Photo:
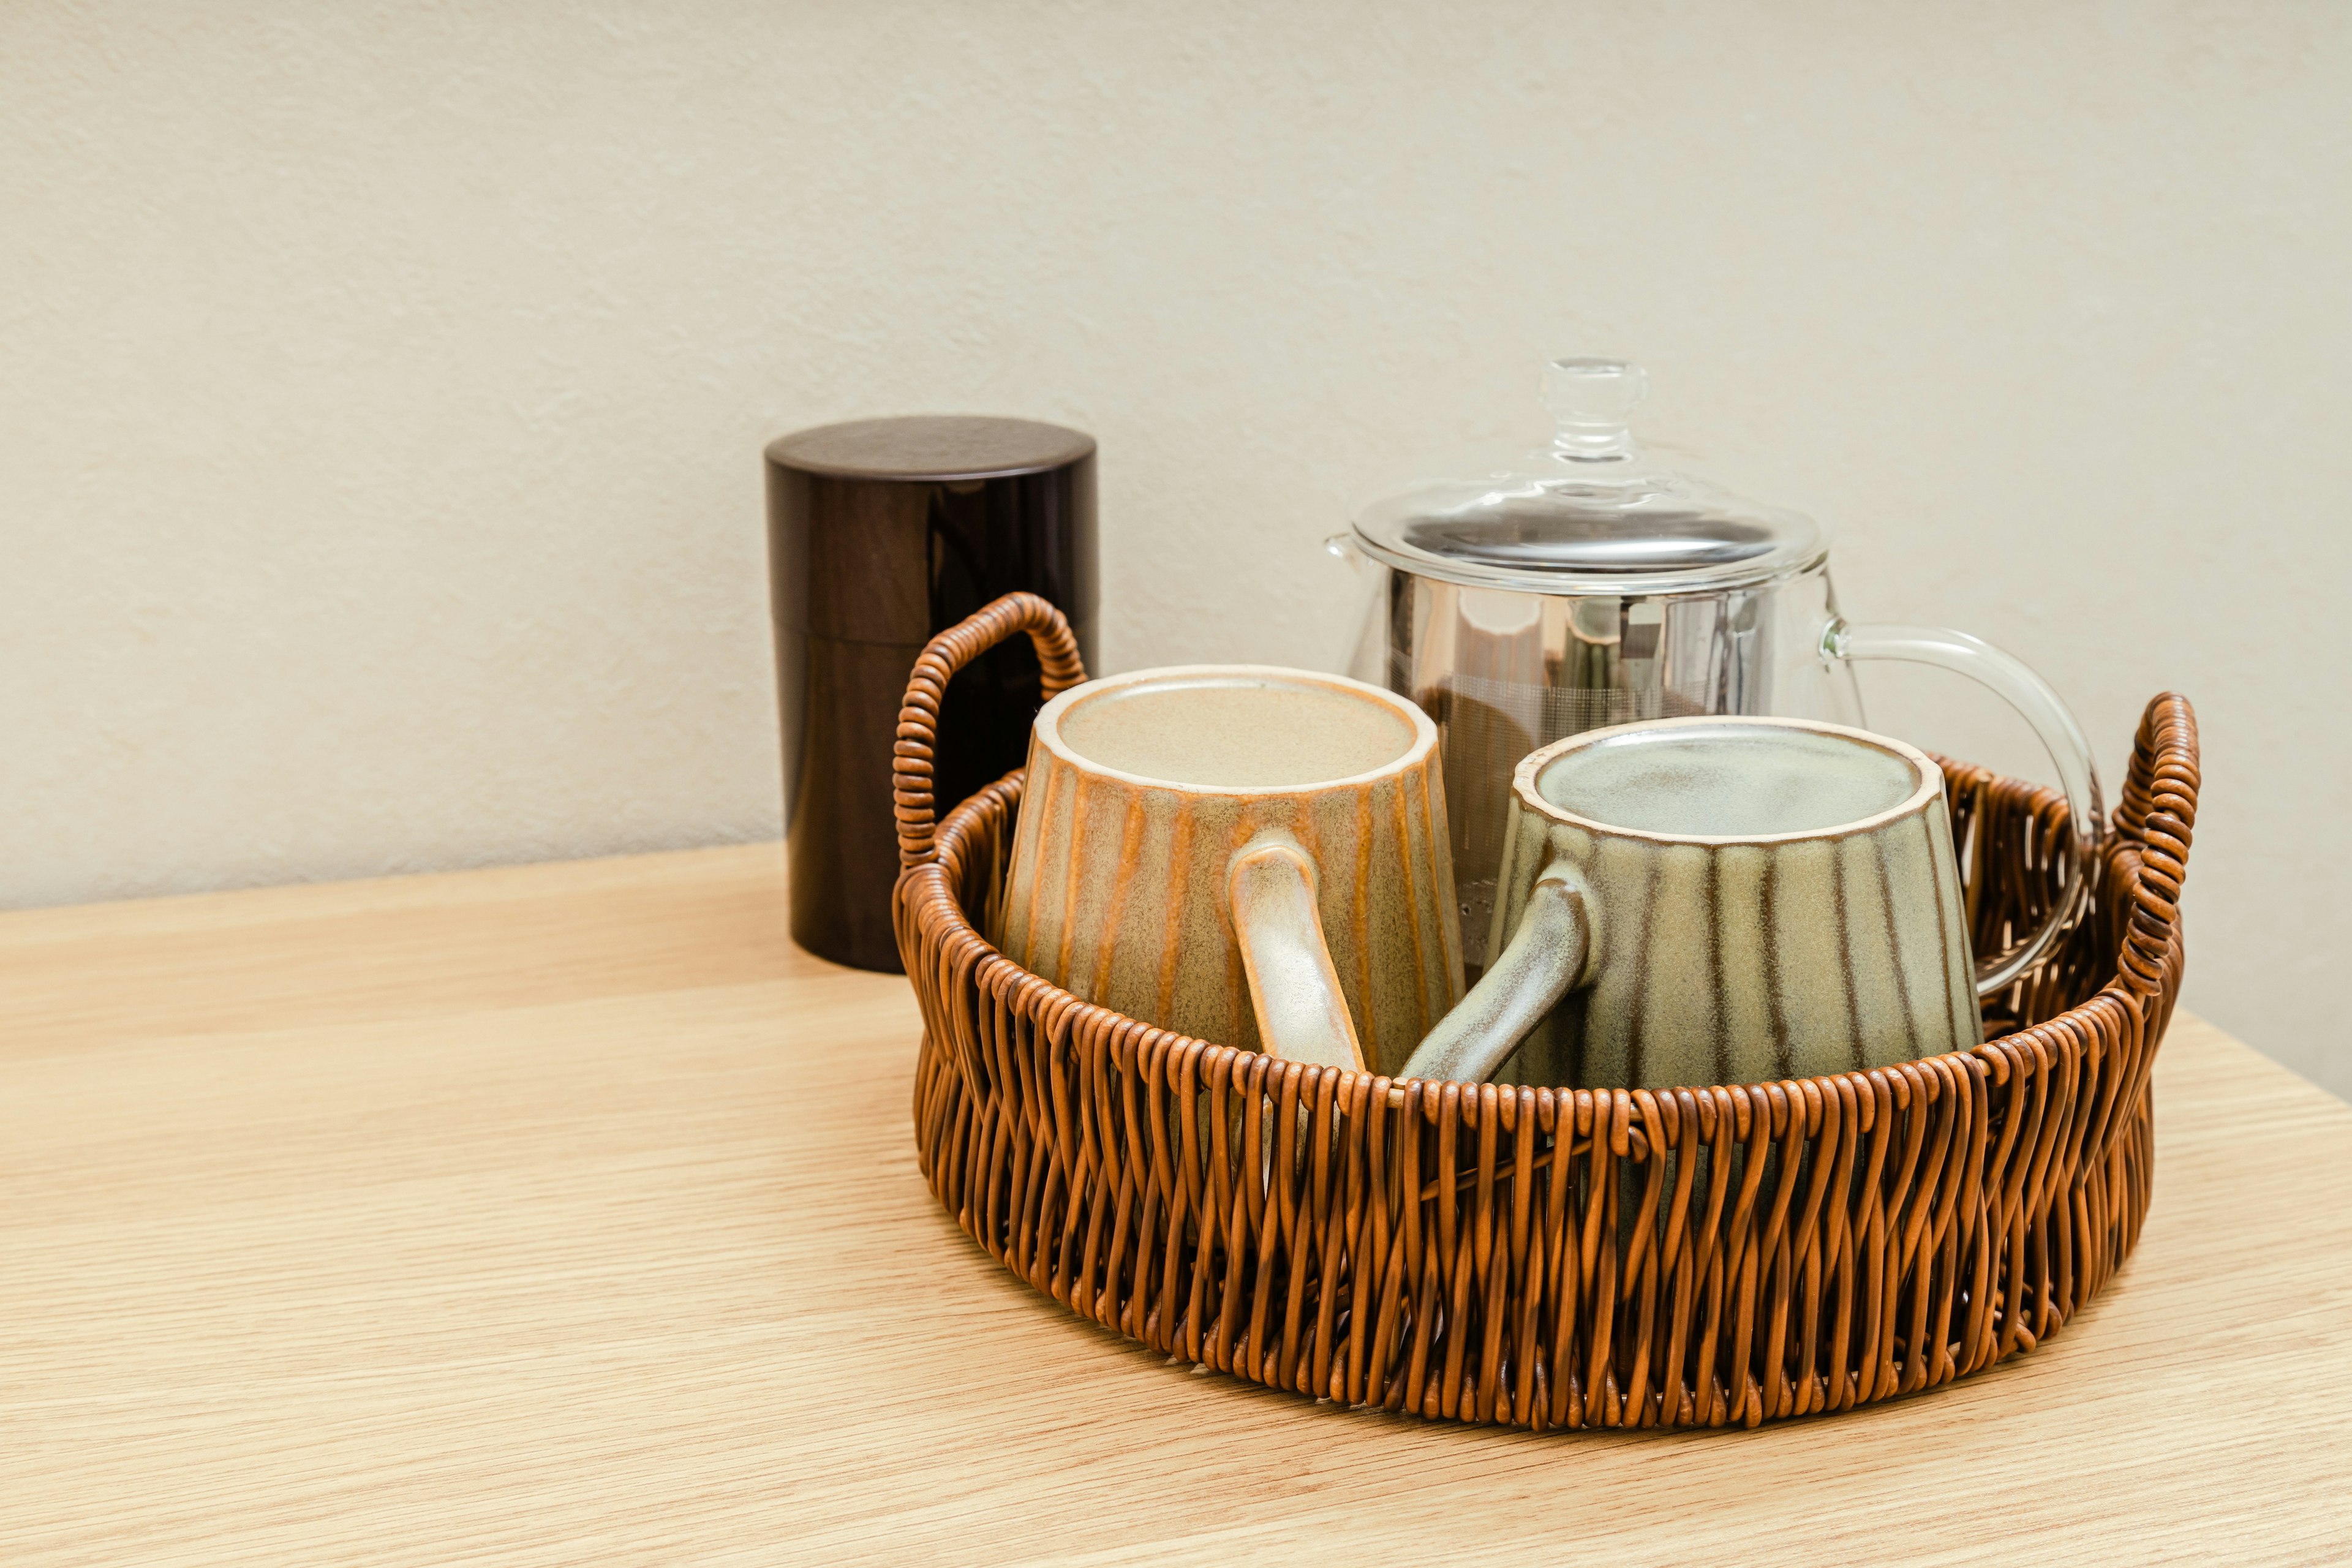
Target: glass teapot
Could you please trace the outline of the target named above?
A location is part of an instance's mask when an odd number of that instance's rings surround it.
[[[1370,570],[1348,673],[1414,698],[1438,724],[1466,961],[1484,965],[1513,767],[1528,752],[1575,731],[1639,720],[1689,714],[1772,714],[1861,726],[1864,710],[1850,664],[1858,659],[1911,660],[1960,671],[1992,689],[2027,719],[2053,758],[2071,813],[2072,892],[2039,931],[1978,963],[1979,995],[2001,991],[2039,957],[2080,900],[2101,809],[2094,762],[2080,727],[2052,688],[2020,661],[1967,633],[1932,627],[1852,625],[1840,615],[1828,574],[1826,534],[1805,515],[1761,507],[1649,461],[1631,438],[1628,417],[1645,389],[1642,370],[1622,361],[1567,358],[1546,366],[1542,400],[1558,420],[1555,438],[1517,470],[1421,483],[1367,505],[1328,547]]]

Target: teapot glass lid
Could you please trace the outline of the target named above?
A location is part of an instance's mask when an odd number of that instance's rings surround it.
[[[1572,358],[1552,361],[1544,371],[1543,401],[1558,421],[1554,439],[1514,469],[1420,482],[1363,508],[1355,521],[1356,542],[1373,557],[1402,571],[1469,585],[1566,595],[1616,595],[1716,590],[1755,584],[1810,568],[1823,560],[1827,542],[1819,526],[1802,514],[1762,507],[1650,461],[1631,438],[1628,420],[1646,384],[1640,367],[1619,361]]]

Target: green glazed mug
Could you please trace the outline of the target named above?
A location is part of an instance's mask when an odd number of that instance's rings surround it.
[[[1498,954],[1468,995],[1414,1050],[1406,1076],[1597,1088],[1658,1088],[1767,1081],[1888,1065],[1980,1043],[1978,992],[1941,771],[1924,753],[1897,741],[1829,723],[1757,717],[1696,717],[1591,730],[1534,752],[1516,767],[1488,952]]]

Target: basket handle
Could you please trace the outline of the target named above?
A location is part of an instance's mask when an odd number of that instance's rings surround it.
[[[1033,641],[1041,665],[1043,695],[1047,699],[1087,679],[1076,640],[1061,611],[1036,595],[1017,591],[1000,597],[953,627],[933,637],[916,659],[905,693],[894,743],[894,806],[902,869],[932,860],[937,814],[933,795],[933,767],[940,705],[950,679],[973,660],[1016,632],[1025,631]]]
[[[2188,698],[2168,691],[2151,700],[2145,710],[2116,814],[2117,833],[2139,850],[2139,861],[2120,964],[2127,980],[2142,994],[2153,994],[2161,987],[2163,968],[2179,919],[2179,900],[2193,831],[2200,783],[2200,749],[2196,717]]]

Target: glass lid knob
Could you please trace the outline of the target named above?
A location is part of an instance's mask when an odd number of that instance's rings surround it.
[[[1565,358],[1549,361],[1544,371],[1541,398],[1558,423],[1551,449],[1556,457],[1578,462],[1615,461],[1629,458],[1634,449],[1629,428],[1631,412],[1646,392],[1646,376],[1639,366],[1625,362],[1594,358]]]

